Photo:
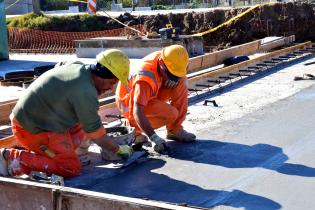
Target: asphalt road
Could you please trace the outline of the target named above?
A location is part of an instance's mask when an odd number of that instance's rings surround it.
[[[66,185],[95,191],[131,197],[143,198],[165,202],[184,204],[206,208],[225,209],[271,210],[276,209],[312,209],[315,204],[314,196],[315,180],[315,133],[314,129],[315,119],[315,81],[293,81],[293,76],[300,76],[306,73],[315,73],[314,66],[306,66],[302,63],[314,61],[314,58],[260,77],[249,83],[239,85],[230,90],[213,97],[220,107],[202,106],[202,100],[190,106],[185,126],[188,130],[193,131],[197,134],[197,142],[188,144],[168,141],[171,151],[168,156],[155,157],[146,162],[124,169],[111,169],[101,163],[84,171],[80,177],[66,181]],[[164,129],[158,131],[163,136]]]

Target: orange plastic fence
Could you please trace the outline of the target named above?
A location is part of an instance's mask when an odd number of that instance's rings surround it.
[[[119,36],[125,36],[129,34],[134,34],[134,31],[127,28],[100,31],[88,32],[65,32],[47,31],[27,29],[8,28],[9,48],[11,53],[75,53],[74,40],[80,40],[90,38],[100,37]],[[137,25],[132,27],[143,32],[144,32],[143,25]]]

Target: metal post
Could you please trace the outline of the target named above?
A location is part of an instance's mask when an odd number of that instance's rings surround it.
[[[8,41],[7,32],[6,23],[5,18],[6,20],[5,9],[5,5],[4,0],[0,0],[0,60],[5,60],[9,59],[8,46]]]
[[[42,13],[41,12],[40,5],[40,1],[38,0],[32,0],[33,8],[33,13],[38,14]]]

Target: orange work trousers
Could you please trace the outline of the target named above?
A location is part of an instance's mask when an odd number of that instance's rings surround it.
[[[182,124],[186,117],[188,106],[188,90],[186,84],[186,79],[182,79],[176,87],[172,89],[161,87],[158,93],[157,98],[153,99],[148,102],[147,106],[144,107],[144,111],[146,116],[150,123],[153,129],[156,129],[161,127],[166,126],[168,131],[177,131],[183,128]],[[135,127],[137,134],[141,134],[141,130],[134,119],[132,114],[128,120],[131,126]]]
[[[12,120],[12,130],[15,137],[21,146],[27,150],[12,149],[8,149],[10,152],[8,163],[9,172],[12,176],[16,176],[24,174],[30,174],[31,171],[37,171],[44,172],[48,174],[55,174],[64,177],[72,177],[78,175],[80,172],[81,168],[79,159],[74,150],[79,147],[81,141],[85,139],[85,134],[80,125],[74,127],[63,133],[49,132],[42,132],[37,134],[33,134],[25,130],[14,117]],[[54,157],[49,157],[45,152],[40,149],[40,145],[45,145],[55,154]]]

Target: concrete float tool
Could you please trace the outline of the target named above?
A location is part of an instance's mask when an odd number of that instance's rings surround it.
[[[145,161],[148,154],[146,151],[140,148],[137,149],[128,160],[124,161],[120,156],[105,148],[101,148],[101,155],[103,160],[108,161],[114,161],[113,165],[112,163],[113,168],[121,168],[129,166],[133,164],[134,163],[141,162]],[[135,128],[127,126],[117,126],[119,127],[114,127],[106,128],[106,131],[107,135],[112,137],[115,141],[117,143],[120,145],[127,145],[131,146],[134,142],[135,138]]]

